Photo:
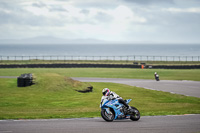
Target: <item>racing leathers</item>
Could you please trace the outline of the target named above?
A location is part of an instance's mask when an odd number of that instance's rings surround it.
[[[128,104],[123,100],[123,98],[118,95],[114,92],[111,91],[109,96],[102,96],[101,101],[101,106],[104,99],[110,100],[117,99],[118,99],[118,102],[124,105],[125,105],[125,106],[127,109],[130,108]]]

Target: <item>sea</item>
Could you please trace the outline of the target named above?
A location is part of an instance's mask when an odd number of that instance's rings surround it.
[[[134,56],[132,55],[141,56],[200,56],[200,45],[193,45],[195,44],[186,45],[174,44],[176,45],[169,44],[171,45],[157,44],[115,44],[117,45],[111,44],[106,44],[108,45],[102,44],[103,45],[97,44],[93,44],[95,45],[89,44],[90,45],[82,44],[71,44],[63,45],[65,44],[59,45],[47,45],[49,44],[35,45],[32,44],[28,45],[22,45],[16,44],[14,45],[8,44],[6,45],[0,45],[0,56]]]
[[[172,44],[168,45],[160,44],[122,44],[92,44],[69,44],[63,45],[65,44],[55,45],[50,44],[34,45],[33,44],[21,45],[17,44],[13,45],[9,44],[5,45],[0,44],[0,60],[33,60],[37,59],[38,60],[109,60],[144,61],[200,61],[200,45],[196,45],[192,44],[188,45],[182,45]]]

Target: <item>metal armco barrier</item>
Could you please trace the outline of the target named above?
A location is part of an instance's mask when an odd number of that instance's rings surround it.
[[[193,62],[200,61],[200,56],[165,56],[141,55],[136,55],[118,56],[81,56],[65,55],[67,56],[63,55],[55,56],[57,55],[39,56],[4,56],[0,55],[0,62],[5,61],[16,61],[14,62],[21,61],[53,61],[51,62],[58,61],[66,62],[77,61],[109,61],[107,62],[114,61],[180,61],[184,61],[186,62],[191,61]]]

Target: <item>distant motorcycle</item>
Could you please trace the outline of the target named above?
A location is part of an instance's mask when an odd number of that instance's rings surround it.
[[[156,71],[154,75],[155,76],[155,80],[158,81],[159,81],[159,76]]]
[[[110,100],[104,99],[102,103],[100,104],[101,110],[101,114],[102,118],[106,121],[111,122],[114,120],[121,119],[131,119],[133,121],[138,121],[140,118],[140,113],[138,109],[134,107],[131,107],[131,110],[129,110],[122,104],[118,102],[118,99]],[[128,99],[124,101],[127,103],[127,104],[133,99]]]
[[[156,81],[159,81],[159,75],[157,73],[155,77]]]

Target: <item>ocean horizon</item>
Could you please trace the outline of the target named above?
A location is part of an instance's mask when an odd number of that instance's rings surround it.
[[[65,44],[51,45],[46,44],[38,45],[29,44],[27,45],[11,44],[7,44],[5,45],[0,45],[0,56],[129,56],[133,55],[150,56],[200,56],[200,45],[193,44],[189,45],[183,45],[173,44],[168,45],[148,44],[120,44],[114,45],[116,44],[102,44],[104,45],[96,44],[92,45],[92,44],[85,45],[79,44],[71,44],[63,45]]]

